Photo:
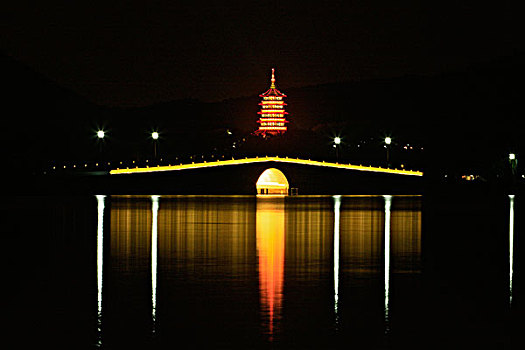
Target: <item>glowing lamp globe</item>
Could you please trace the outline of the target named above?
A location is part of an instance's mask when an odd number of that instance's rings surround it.
[[[153,132],[151,135],[154,140],[157,140],[159,137],[159,133],[157,132]]]
[[[103,130],[99,130],[98,132],[97,130],[97,136],[99,139],[103,139],[105,136],[105,132]]]
[[[390,137],[386,137],[384,141],[385,141],[385,144],[390,145],[392,141]]]
[[[339,137],[335,137],[334,139],[334,143],[337,145],[339,145],[341,142],[341,138]]]

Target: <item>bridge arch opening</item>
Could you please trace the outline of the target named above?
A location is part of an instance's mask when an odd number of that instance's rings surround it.
[[[264,171],[259,177],[256,183],[257,194],[279,194],[284,195],[288,194],[289,186],[288,181],[283,173],[279,169],[273,168],[269,168]]]

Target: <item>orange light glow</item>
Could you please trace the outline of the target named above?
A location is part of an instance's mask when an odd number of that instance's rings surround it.
[[[269,100],[263,99],[258,105],[269,106],[273,105],[280,106],[288,105],[281,100]]]
[[[262,126],[258,129],[261,130],[285,130],[287,129],[286,127],[282,127],[266,126]]]
[[[289,184],[284,174],[279,170],[275,168],[269,168],[262,173],[259,178],[256,184],[257,192],[259,194],[277,194],[286,195],[288,192]]]
[[[265,198],[257,200],[256,227],[256,239],[257,251],[259,259],[259,283],[260,297],[263,316],[263,326],[268,330],[269,340],[273,340],[275,325],[281,319],[284,272],[285,244],[285,226],[284,203],[283,199]]]
[[[263,120],[259,120],[258,123],[260,123],[264,121],[265,122],[287,122],[285,123],[289,122],[284,119],[286,118],[260,118]]]
[[[289,114],[283,110],[269,109],[264,109],[260,111],[259,110],[258,114]]]

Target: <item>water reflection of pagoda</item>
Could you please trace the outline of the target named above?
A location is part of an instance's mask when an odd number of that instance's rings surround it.
[[[287,129],[286,125],[288,122],[285,116],[287,113],[284,108],[285,104],[283,98],[287,96],[282,93],[276,88],[274,70],[272,67],[271,88],[259,96],[263,98],[260,103],[261,109],[258,113],[260,116],[258,121],[259,127],[256,133],[265,137],[268,135],[272,135],[283,134]]]
[[[272,341],[279,326],[282,315],[282,303],[284,279],[285,247],[285,215],[284,200],[280,198],[272,200],[266,197],[266,200],[257,200],[256,215],[256,239],[257,253],[259,260],[259,281],[262,315],[263,315],[262,324],[265,331],[268,336],[268,340]]]

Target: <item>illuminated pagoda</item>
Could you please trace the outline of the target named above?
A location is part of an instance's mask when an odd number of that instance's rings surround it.
[[[282,134],[286,132],[287,128],[286,124],[288,123],[285,116],[287,113],[284,108],[285,104],[283,98],[287,97],[276,88],[274,70],[272,67],[271,88],[259,96],[263,98],[260,103],[261,109],[258,113],[260,116],[258,121],[259,127],[255,133],[264,136]]]

